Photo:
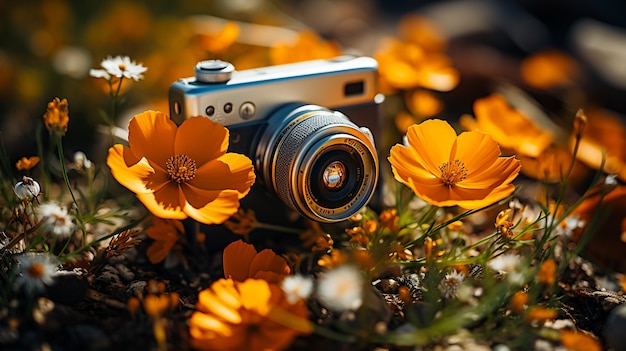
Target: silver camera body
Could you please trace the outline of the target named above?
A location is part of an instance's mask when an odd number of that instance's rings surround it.
[[[177,124],[192,116],[204,116],[229,128],[230,136],[229,151],[244,154],[252,159],[257,177],[255,187],[262,186],[278,197],[284,204],[308,218],[320,222],[337,222],[348,218],[367,205],[374,194],[379,176],[379,162],[373,134],[380,131],[379,105],[381,101],[377,92],[377,62],[371,57],[342,56],[329,60],[318,60],[239,71],[229,63],[217,60],[201,61],[195,66],[195,77],[181,79],[171,85],[169,92],[170,116]],[[263,203],[253,205],[268,206]]]

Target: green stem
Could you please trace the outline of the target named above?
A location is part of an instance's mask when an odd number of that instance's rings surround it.
[[[67,173],[66,164],[65,166],[63,151],[62,142],[62,138],[59,136],[55,136],[56,141],[59,160],[62,170],[63,177],[70,194],[75,205],[77,215],[76,216],[82,224],[82,219],[81,219],[79,206],[77,201],[74,195]]]

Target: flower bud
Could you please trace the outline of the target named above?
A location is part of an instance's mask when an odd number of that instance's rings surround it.
[[[41,192],[41,188],[38,182],[29,177],[24,176],[22,180],[17,183],[14,188],[14,191],[17,197],[22,201],[28,201],[36,197]]]

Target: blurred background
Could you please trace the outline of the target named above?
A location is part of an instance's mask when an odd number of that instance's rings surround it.
[[[0,128],[7,152],[13,160],[36,153],[35,136],[48,102],[56,97],[69,99],[70,124],[65,143],[69,152],[80,150],[96,161],[104,159],[105,153],[94,141],[109,101],[106,81],[88,76],[89,69],[98,67],[106,56],[127,55],[148,68],[144,80],[123,85],[125,101],[119,117],[121,127],[132,114],[148,109],[167,111],[167,88],[176,79],[193,75],[193,67],[198,60],[217,58],[234,62],[237,70],[315,58],[331,57],[341,52],[377,56],[391,78],[412,67],[394,66],[386,55],[394,41],[420,43],[419,55],[431,57],[427,63],[420,60],[422,81],[407,86],[392,79],[381,83],[381,91],[408,101],[406,94],[412,94],[413,104],[408,103],[409,121],[417,121],[434,115],[451,120],[471,111],[473,101],[494,91],[508,92],[509,98],[537,108],[538,114],[558,124],[569,118],[581,107],[598,110],[620,119],[626,110],[626,2],[619,0],[488,1],[482,0],[437,1],[401,0],[187,0],[177,1],[155,0],[129,1],[36,0],[18,1],[0,0]],[[400,130],[408,123],[396,120],[405,103],[391,97],[384,115]],[[404,55],[414,49],[402,49]]]

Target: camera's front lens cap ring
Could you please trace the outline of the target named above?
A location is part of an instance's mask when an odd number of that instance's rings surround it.
[[[195,67],[195,76],[196,80],[205,83],[223,83],[229,81],[231,78],[232,74],[235,70],[234,66],[230,63],[224,61],[218,60],[205,60],[197,63]]]

